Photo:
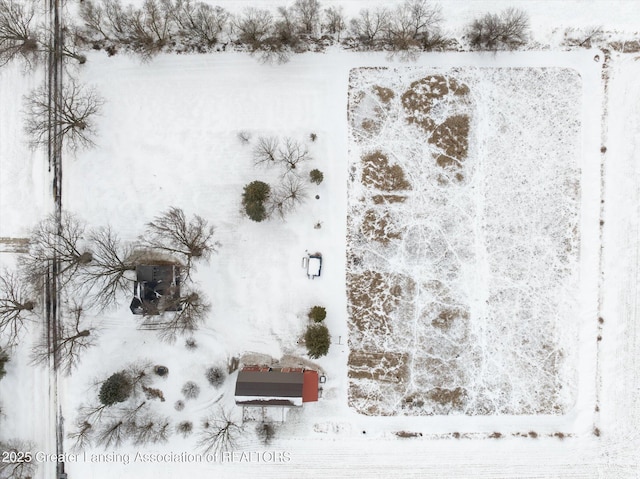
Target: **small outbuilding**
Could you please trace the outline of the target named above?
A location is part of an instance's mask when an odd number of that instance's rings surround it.
[[[303,258],[302,263],[303,268],[306,268],[308,278],[313,279],[321,275],[322,265],[322,257],[321,253],[317,253],[313,254],[309,254]]]
[[[314,402],[318,400],[318,390],[319,376],[317,371],[300,368],[274,368],[263,366],[246,366],[238,374],[235,392],[235,401],[237,405],[246,406],[272,406],[299,407],[308,402]]]

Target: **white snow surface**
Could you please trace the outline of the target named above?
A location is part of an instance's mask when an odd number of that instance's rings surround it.
[[[174,434],[167,444],[140,448],[128,445],[115,450],[91,449],[66,467],[70,478],[266,477],[575,477],[632,478],[640,474],[640,344],[638,320],[640,241],[640,163],[637,152],[640,141],[640,63],[631,55],[612,57],[607,96],[603,97],[599,63],[594,62],[595,51],[488,54],[424,54],[414,65],[425,68],[479,67],[570,68],[579,72],[581,84],[580,223],[589,233],[581,245],[577,352],[573,366],[578,372],[575,407],[562,416],[525,415],[397,417],[363,417],[347,406],[347,317],[345,283],[348,162],[347,91],[349,70],[364,66],[405,67],[381,54],[330,53],[297,55],[287,65],[262,65],[244,54],[200,56],[163,55],[144,65],[132,57],[91,54],[80,79],[95,86],[106,101],[98,126],[97,148],[64,158],[64,206],[93,226],[109,224],[127,240],[135,240],[149,220],[171,205],[203,216],[214,224],[221,248],[208,265],[199,265],[194,276],[213,305],[206,326],[194,336],[199,348],[187,351],[182,340],[170,345],[159,342],[152,331],[138,331],[126,297],[117,307],[94,317],[100,337],[71,378],[60,378],[61,406],[67,431],[72,429],[78,406],[96,401],[95,382],[139,359],[167,366],[170,374],[152,385],[163,390],[166,402],[154,402],[154,411],[171,418],[172,424],[191,419],[195,427],[221,403],[233,409],[234,374],[218,390],[208,385],[203,373],[211,365],[225,366],[228,358],[252,351],[278,357],[287,354],[305,355],[300,343],[310,305],[325,305],[332,343],[328,356],[317,361],[328,377],[319,401],[289,412],[271,446],[265,447],[256,439],[250,422],[239,446],[247,454],[179,462],[174,455],[197,453],[197,433],[186,439]],[[51,209],[49,175],[44,154],[27,150],[21,130],[22,112],[21,96],[42,80],[40,72],[24,74],[17,65],[0,68],[0,237],[25,237],[30,227]],[[252,223],[240,213],[241,186],[255,179],[275,182],[280,172],[253,167],[250,148],[236,138],[241,129],[252,133],[252,144],[259,135],[291,136],[305,142],[313,131],[319,138],[308,146],[315,160],[307,166],[324,171],[323,184],[309,187],[307,202],[283,222]],[[50,405],[45,371],[29,365],[28,337],[9,363],[0,390],[5,417],[0,420],[0,439],[14,437],[34,441],[36,450],[52,453]],[[631,30],[639,14],[636,2],[525,2],[535,27],[551,29],[551,17],[561,26],[603,24]],[[475,12],[503,8],[510,2],[444,2],[443,13],[464,23]],[[305,251],[323,252],[323,276],[309,282],[299,262]],[[202,392],[179,412],[173,408],[185,381],[198,382]],[[135,460],[137,453],[172,453],[175,457],[167,462]],[[53,463],[41,463],[36,477],[52,477]],[[0,252],[2,266],[14,266],[16,255]],[[421,438],[398,438],[395,431],[422,432]],[[345,8],[356,12],[364,3],[346,0]],[[602,239],[594,237],[599,219],[604,220]],[[604,160],[604,180],[600,185],[600,160]],[[488,439],[494,431],[506,435],[501,439]],[[609,115],[602,124],[600,115],[605,106]],[[562,439],[550,436],[559,432],[572,436]],[[538,438],[523,437],[534,430]],[[605,321],[598,327],[598,313]]]

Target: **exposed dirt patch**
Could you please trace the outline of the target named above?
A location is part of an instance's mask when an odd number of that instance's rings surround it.
[[[402,203],[406,201],[407,197],[402,195],[384,194],[386,195],[373,195],[372,199],[375,205],[389,204],[398,203]]]
[[[468,86],[451,77],[440,75],[432,75],[413,82],[407,90],[401,95],[401,101],[406,113],[406,119],[408,123],[417,125],[426,132],[430,132],[437,126],[431,116],[431,109],[439,102],[445,101],[449,96],[451,101],[458,101],[453,98],[458,98],[466,96],[469,92]]]
[[[396,227],[393,220],[393,216],[386,210],[381,211],[372,209],[368,209],[365,214],[361,229],[362,232],[368,240],[379,242],[386,246],[393,239],[398,239],[402,236],[400,232]]]
[[[460,161],[467,157],[468,152],[469,118],[467,115],[455,115],[448,118],[434,129],[428,141],[438,147],[444,152],[444,158],[441,154],[438,162],[439,166],[450,166],[455,163],[455,166],[460,166]]]
[[[459,409],[463,406],[466,395],[465,390],[459,387],[454,389],[434,388],[427,393],[430,399],[444,406],[450,406],[456,409]]]
[[[372,379],[378,381],[397,383],[405,382],[409,375],[408,362],[408,354],[404,353],[352,351],[349,356],[349,368],[348,377],[354,379]]]
[[[401,166],[396,164],[390,165],[388,157],[380,151],[377,150],[362,157],[363,166],[362,181],[364,185],[373,189],[378,189],[384,191],[391,191],[408,190],[412,187],[405,177],[405,173]]]
[[[631,41],[617,42],[612,42],[608,45],[614,50],[623,53],[636,53],[640,51],[640,42],[636,40]]]
[[[467,320],[469,317],[468,311],[456,308],[446,308],[441,310],[437,317],[432,320],[431,323],[433,326],[444,330],[448,330],[452,325],[454,321],[461,319]]]
[[[376,85],[372,88],[377,95],[380,100],[384,103],[389,103],[395,96],[394,90]]]

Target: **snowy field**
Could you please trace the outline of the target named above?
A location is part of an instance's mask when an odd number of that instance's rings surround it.
[[[445,71],[408,68],[354,70],[351,75],[349,104],[351,136],[348,283],[351,316],[350,401],[358,411],[368,414],[563,414],[575,402],[580,319],[587,320],[585,299],[593,296],[594,282],[579,296],[579,260],[584,256],[587,270],[597,271],[590,248],[596,241],[597,189],[581,187],[580,171],[588,182],[597,174],[599,156],[584,154],[580,140],[582,87],[580,74],[573,69],[537,68],[456,69]],[[579,227],[581,199],[586,203],[582,211],[587,231]]]
[[[189,351],[182,338],[172,345],[160,342],[152,331],[139,331],[124,296],[116,307],[94,316],[98,340],[72,376],[60,378],[59,388],[66,433],[74,430],[79,407],[96,401],[95,382],[139,360],[169,367],[169,377],[153,381],[166,400],[153,402],[151,412],[169,418],[172,427],[187,419],[197,427],[220,404],[233,409],[234,374],[219,389],[207,385],[204,371],[241,355],[305,356],[300,340],[310,305],[325,305],[332,342],[328,355],[315,363],[327,376],[320,401],[290,413],[269,448],[260,443],[249,422],[238,449],[255,455],[226,460],[163,463],[134,461],[136,453],[197,454],[197,433],[185,438],[172,432],[168,443],[154,446],[88,447],[77,463],[65,464],[70,478],[277,477],[638,477],[640,441],[640,341],[638,323],[640,168],[636,150],[640,140],[640,63],[631,55],[611,59],[606,93],[601,80],[603,53],[591,51],[496,54],[425,54],[409,65],[379,54],[330,53],[297,55],[286,65],[263,65],[246,55],[162,56],[144,64],[132,57],[92,54],[78,75],[105,98],[95,149],[64,158],[64,207],[92,226],[110,225],[126,240],[135,242],[149,220],[172,205],[203,216],[215,226],[220,251],[193,276],[213,305],[205,326],[193,336],[199,347]],[[21,96],[39,82],[38,73],[26,75],[11,64],[0,69],[0,237],[22,238],[49,210],[49,176],[43,153],[31,153],[23,144]],[[324,183],[308,186],[306,202],[284,221],[252,222],[241,214],[241,187],[257,178],[275,184],[281,173],[253,166],[251,150],[259,136],[293,137],[307,145],[313,158],[306,167],[324,171]],[[54,453],[45,371],[30,366],[27,340],[8,365],[0,390],[4,413],[0,436],[33,440],[36,450]],[[402,93],[424,78],[443,78],[453,94],[424,112],[403,106]],[[354,301],[357,283],[365,293],[390,300],[365,321],[357,322]],[[309,281],[299,263],[306,251],[323,253],[323,277]],[[187,380],[200,384],[201,394],[178,412],[174,407]],[[461,123],[429,142],[430,131],[451,117],[468,116],[468,129]],[[589,23],[581,2],[567,2],[580,10],[576,20],[567,6],[561,21]],[[611,25],[625,27],[635,7],[627,3]],[[531,21],[544,24],[549,2],[539,2]],[[53,462],[42,462],[36,477],[53,477]],[[445,13],[463,12],[465,1],[445,4]],[[1,252],[1,266],[13,266],[17,254]],[[605,15],[608,2],[599,2],[590,14]],[[504,7],[505,2],[476,2],[484,9]],[[112,463],[96,460],[91,454],[112,454]],[[251,134],[248,146],[237,138],[240,130]],[[434,394],[458,389],[466,395]],[[390,176],[398,181],[392,185],[379,184]],[[417,436],[402,439],[400,430]],[[395,360],[397,371],[384,369]],[[346,2],[356,12],[359,2]]]

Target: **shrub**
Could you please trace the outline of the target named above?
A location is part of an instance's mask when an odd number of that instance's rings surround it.
[[[184,409],[185,405],[184,401],[180,400],[177,400],[174,405],[174,409],[177,411],[181,411]]]
[[[499,14],[485,14],[483,17],[475,19],[467,28],[467,34],[473,48],[480,49],[496,50],[500,48],[504,48],[513,49],[523,45],[527,42],[529,26],[529,21],[527,13],[521,10],[510,8]]]
[[[242,144],[247,144],[250,142],[251,136],[250,132],[249,132],[245,130],[241,130],[237,135],[238,138]]]
[[[118,372],[109,377],[101,386],[99,394],[99,399],[102,404],[109,406],[119,402],[123,402],[131,396],[132,388],[132,382],[128,375],[124,372]]]
[[[176,428],[176,432],[180,434],[184,437],[186,437],[191,434],[191,433],[193,429],[193,423],[189,421],[183,421],[178,424]]]
[[[309,319],[314,321],[314,322],[318,323],[322,321],[326,318],[326,310],[324,307],[318,306],[313,306],[309,311],[308,315]]]
[[[193,350],[197,349],[197,343],[195,339],[193,338],[187,338],[185,342],[185,347],[189,350]]]
[[[313,183],[319,184],[323,181],[324,177],[323,173],[319,170],[318,169],[314,169],[310,171],[310,181]]]
[[[225,374],[223,370],[219,368],[215,367],[211,367],[206,370],[205,376],[211,386],[218,387],[223,383],[225,379]]]
[[[312,358],[318,358],[327,354],[330,344],[330,338],[328,329],[326,326],[319,324],[315,324],[308,327],[304,337],[309,355]]]
[[[317,134],[315,133],[311,133],[310,136],[310,140],[313,142],[315,142],[317,138]]]
[[[268,445],[271,441],[275,435],[275,429],[272,423],[266,423],[262,422],[264,423],[259,423],[256,427],[256,434],[263,444]]]
[[[244,187],[242,198],[242,205],[244,206],[245,212],[250,219],[257,222],[263,221],[268,216],[264,204],[269,197],[271,189],[269,185],[261,181],[255,180]]]
[[[185,397],[187,399],[194,399],[198,397],[200,392],[200,388],[195,382],[189,381],[185,383],[182,389],[182,393]]]

